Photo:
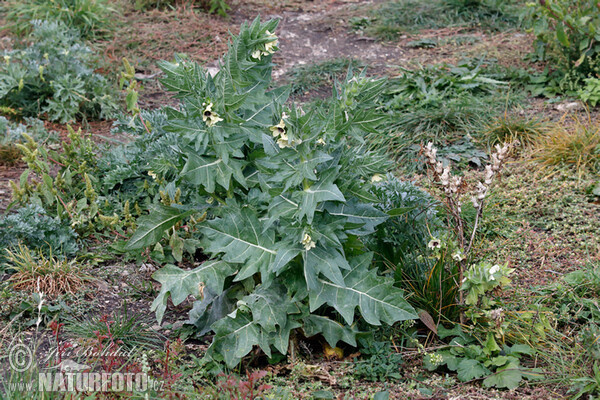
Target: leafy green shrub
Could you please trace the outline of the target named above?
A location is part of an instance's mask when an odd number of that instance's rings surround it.
[[[378,226],[375,233],[364,239],[368,247],[375,252],[377,261],[384,264],[390,263],[394,265],[408,256],[418,244],[424,245],[428,243],[432,236],[438,236],[445,231],[443,220],[439,214],[437,201],[430,195],[409,182],[400,180],[389,173],[384,179],[373,186],[372,192],[379,200],[376,207],[384,212],[392,214],[396,212],[400,215],[388,219]]]
[[[8,215],[0,218],[0,248],[5,249],[13,248],[20,243],[32,249],[38,249],[43,250],[46,255],[52,254],[60,256],[73,256],[78,251],[79,247],[77,243],[77,235],[69,226],[64,224],[58,219],[47,215],[44,209],[36,205],[27,205],[26,207],[19,209],[17,213]],[[7,255],[5,254],[0,254],[0,259]]]
[[[585,102],[594,107],[600,103],[600,79],[596,78],[588,78],[584,79],[585,85],[578,93],[580,99]]]
[[[3,52],[4,62],[0,68],[0,105],[14,110],[24,116],[39,116],[45,112],[50,120],[65,122],[81,117],[96,118],[108,118],[116,111],[118,98],[110,82],[102,76],[94,72],[93,66],[94,58],[91,50],[82,44],[76,31],[69,29],[60,22],[49,22],[33,21],[32,44],[24,49],[17,49]]]
[[[537,94],[542,94],[550,96],[560,93],[575,96],[578,90],[585,86],[585,79],[600,75],[600,38],[598,30],[600,23],[600,9],[596,0],[541,0],[531,4],[528,15],[528,23],[536,37],[534,57],[550,61],[551,68],[542,76],[537,78],[538,87]]]
[[[448,237],[444,216],[439,210],[439,202],[430,195],[408,182],[402,181],[389,174],[386,179],[375,185],[373,192],[379,199],[378,208],[391,215],[398,214],[378,226],[375,233],[364,240],[366,244],[375,254],[375,259],[381,271],[393,271],[395,285],[407,291],[407,299],[415,308],[424,310],[437,320],[441,317],[451,320],[456,318],[458,310],[456,306],[457,286],[455,282],[457,271],[456,263],[451,256],[452,246],[448,240],[443,241],[438,238]],[[432,249],[428,247],[434,237],[440,244]]]
[[[382,173],[388,164],[385,158],[356,145],[367,130],[373,130],[382,117],[365,109],[381,91],[385,82],[356,75],[339,86],[330,107],[303,110],[285,105],[290,88],[268,90],[271,78],[271,55],[276,50],[277,38],[273,33],[278,21],[261,22],[258,18],[250,25],[244,24],[223,58],[220,71],[212,78],[202,67],[181,57],[159,64],[166,75],[162,82],[182,102],[179,109],[166,108],[168,123],[164,129],[179,134],[177,183],[187,181],[199,196],[199,201],[153,208],[150,214],[138,221],[139,228],[128,243],[128,249],[139,251],[154,244],[180,220],[198,230],[201,249],[210,259],[191,271],[168,264],[152,276],[163,285],[152,306],[161,321],[169,298],[177,306],[191,295],[196,298],[188,320],[202,334],[212,330],[215,334],[207,355],[234,366],[257,345],[270,357],[273,349],[287,355],[290,336],[300,327],[307,338],[321,333],[332,348],[340,341],[356,346],[356,307],[367,324],[374,325],[415,318],[416,314],[390,279],[380,277],[371,266],[372,256],[357,239],[372,232],[388,216],[369,204],[377,200],[368,192],[373,174]]]
[[[31,30],[30,22],[34,20],[44,20],[61,22],[64,26],[75,29],[80,32],[84,39],[105,35],[111,26],[111,18],[115,10],[109,6],[108,0],[8,0],[3,7],[6,11],[6,18],[10,23],[8,27],[21,36]]]
[[[27,143],[17,145],[23,153],[23,159],[29,167],[22,173],[18,182],[11,181],[13,201],[9,207],[16,205],[36,204],[43,208],[47,213],[69,222],[70,226],[83,236],[105,231],[116,232],[124,236],[128,229],[134,227],[134,218],[132,214],[136,212],[136,207],[126,200],[122,203],[115,201],[110,190],[104,190],[100,177],[106,173],[98,168],[98,150],[91,139],[83,137],[80,130],[75,132],[69,125],[68,141],[63,141],[60,149],[53,150],[27,136]]]

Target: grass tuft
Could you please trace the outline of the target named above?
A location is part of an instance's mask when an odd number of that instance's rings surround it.
[[[544,167],[560,165],[571,165],[576,167],[579,176],[581,177],[586,170],[594,171],[600,169],[600,124],[592,121],[591,116],[587,116],[586,120],[582,120],[577,117],[572,117],[572,123],[569,127],[565,124],[566,114],[557,125],[547,135],[539,137],[535,145],[534,159]]]
[[[7,263],[14,272],[8,280],[12,285],[15,290],[19,290],[31,292],[42,292],[50,298],[54,298],[67,293],[74,294],[80,290],[86,281],[90,281],[92,278],[85,274],[84,270],[77,264],[75,260],[60,260],[50,254],[47,258],[42,251],[36,252],[31,250],[26,246],[20,244],[15,250],[6,250],[6,255]]]
[[[530,118],[512,113],[505,112],[503,115],[492,120],[483,127],[482,132],[483,139],[491,146],[496,144],[511,143],[518,141],[522,146],[526,147],[530,146],[549,131],[550,127],[548,122],[535,118]]]
[[[288,74],[288,78],[292,85],[292,94],[301,95],[319,88],[323,86],[331,86],[336,79],[340,80],[345,77],[349,69],[355,70],[365,68],[366,64],[360,60],[345,58],[337,58],[316,63],[295,66]]]
[[[93,340],[97,338],[98,334],[110,336],[115,342],[120,344],[129,349],[139,348],[142,349],[162,348],[164,338],[157,332],[150,329],[153,318],[143,314],[135,314],[128,310],[127,305],[125,304],[121,308],[113,312],[111,316],[98,316],[90,318],[73,320],[67,322],[65,330],[78,338]]]

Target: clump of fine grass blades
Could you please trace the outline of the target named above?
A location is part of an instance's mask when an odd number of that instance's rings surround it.
[[[14,250],[6,250],[6,262],[10,270],[15,272],[7,279],[15,290],[34,292],[42,292],[50,298],[54,298],[68,293],[73,294],[81,290],[85,283],[92,279],[75,260],[62,260],[56,258],[51,254],[47,257],[42,251],[36,252],[23,245],[19,244]]]
[[[349,69],[360,69],[366,67],[365,63],[357,59],[341,58],[334,58],[336,59],[326,60],[321,62],[295,66],[288,74],[289,81],[292,82],[292,94],[301,95],[319,88],[323,86],[330,86],[337,79],[342,79],[347,73]]]
[[[481,134],[483,138],[490,146],[498,144],[519,142],[522,146],[527,147],[535,143],[538,139],[549,131],[550,126],[547,122],[537,118],[532,118],[512,113],[505,112],[502,116],[496,118],[488,122],[483,128]]]
[[[600,169],[600,124],[592,121],[590,116],[588,115],[585,121],[575,117],[571,118],[573,123],[569,126],[565,123],[566,115],[558,122],[548,134],[540,137],[536,142],[535,147],[534,159],[544,167],[563,165],[568,165],[575,166],[580,177],[584,174],[586,170],[596,171]]]
[[[125,347],[129,349],[139,348],[146,349],[158,348],[162,347],[164,337],[150,328],[153,318],[130,312],[125,303],[120,309],[116,310],[109,316],[96,316],[91,318],[81,319],[74,319],[66,322],[66,331],[78,338],[94,340],[97,336],[97,332],[101,335],[110,335],[115,341],[120,343]]]

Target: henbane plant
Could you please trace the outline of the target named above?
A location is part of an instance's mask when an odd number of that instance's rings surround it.
[[[388,216],[371,205],[378,200],[368,191],[373,176],[384,173],[389,164],[384,156],[369,151],[361,143],[364,134],[374,129],[384,116],[366,106],[383,89],[384,81],[369,79],[363,74],[352,76],[336,86],[330,108],[303,109],[287,103],[289,88],[269,89],[273,53],[277,50],[276,21],[262,23],[258,20],[242,26],[239,36],[234,37],[216,75],[212,78],[206,70],[182,56],[160,65],[165,74],[163,85],[175,93],[182,105],[177,109],[166,109],[168,120],[165,129],[178,134],[181,140],[177,145],[179,173],[173,185],[192,185],[194,191],[184,204],[156,207],[138,222],[139,228],[128,243],[129,250],[138,251],[154,244],[170,229],[182,220],[200,232],[199,244],[209,259],[191,271],[168,264],[153,275],[163,286],[152,307],[160,321],[163,317],[169,297],[176,306],[192,295],[195,299],[188,323],[196,326],[198,334],[216,333],[207,355],[234,366],[257,345],[269,357],[274,350],[287,355],[298,329],[307,337],[321,333],[332,348],[340,341],[355,345],[359,317],[372,326],[417,318],[416,313],[390,279],[379,276],[371,265],[372,253],[367,252],[361,238],[371,233]]]

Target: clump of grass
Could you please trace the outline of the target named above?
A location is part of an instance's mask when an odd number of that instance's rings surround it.
[[[560,165],[570,165],[575,166],[580,178],[586,170],[596,170],[600,169],[600,124],[593,122],[589,114],[584,121],[577,117],[572,118],[573,123],[568,126],[565,124],[566,114],[557,125],[546,135],[539,137],[535,144],[535,148],[534,159],[544,167]]]
[[[149,349],[162,347],[164,337],[150,328],[152,319],[141,314],[134,314],[129,311],[126,303],[120,309],[116,310],[109,316],[106,315],[83,319],[75,319],[67,322],[66,327],[66,331],[78,338],[94,340],[98,337],[97,333],[108,336],[110,329],[110,334],[114,341],[129,349]]]
[[[523,146],[530,146],[549,131],[550,126],[547,122],[537,118],[529,118],[518,114],[505,112],[502,116],[493,119],[483,127],[481,134],[484,140],[491,146],[498,144],[519,142]]]
[[[12,144],[6,144],[0,143],[0,165],[12,165],[18,162],[21,157],[21,151],[17,147]]]
[[[519,21],[517,12],[510,2],[500,2],[492,0],[434,0],[430,1],[412,0],[399,0],[385,3],[375,11],[373,19],[365,29],[368,34],[372,34],[384,40],[394,40],[407,31],[417,31],[421,29],[437,29],[451,27],[460,27],[481,28],[493,31],[498,31],[517,26]]]
[[[77,264],[76,260],[63,260],[55,258],[52,254],[46,256],[42,251],[36,252],[23,245],[19,244],[14,250],[6,250],[6,259],[9,266],[14,272],[8,280],[14,289],[31,292],[42,292],[50,298],[54,298],[68,293],[74,294],[82,288],[85,282],[90,281],[92,278],[84,272],[83,268]]]
[[[469,135],[473,131],[486,124],[501,110],[516,105],[521,97],[507,91],[511,89],[504,79],[504,75],[498,72],[484,60],[465,60],[455,65],[443,64],[412,70],[404,70],[401,76],[391,78],[386,94],[380,101],[390,116],[389,121],[376,132],[369,134],[367,139],[373,147],[384,148],[395,158],[406,172],[421,167],[418,154],[422,145],[432,141],[440,149],[440,155],[456,163],[466,162],[470,164],[481,165],[479,159],[487,157],[476,148],[475,143]]]
[[[328,60],[316,63],[295,66],[287,76],[292,85],[292,94],[304,94],[323,86],[330,86],[337,79],[342,79],[347,73],[349,69],[359,69],[367,67],[365,63],[357,59],[339,58]]]

